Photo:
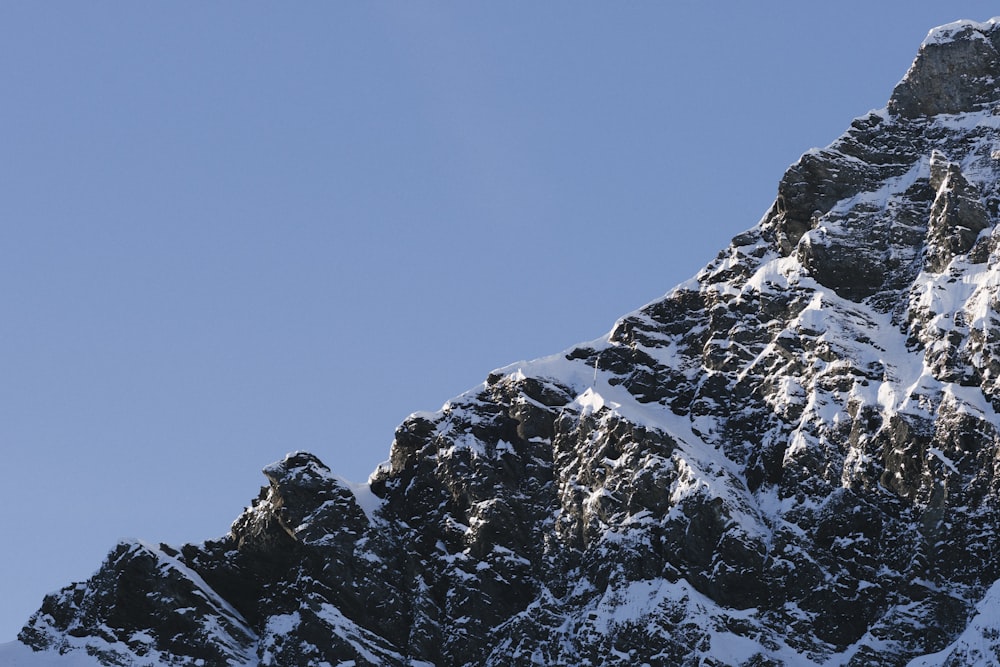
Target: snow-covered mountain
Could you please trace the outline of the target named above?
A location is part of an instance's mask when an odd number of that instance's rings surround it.
[[[933,29],[885,108],[854,120],[847,132],[827,148],[808,152],[784,174],[771,210],[690,281],[619,321],[606,337],[553,356],[494,371],[484,383],[432,413],[414,413],[398,428],[389,458],[362,488],[351,488],[309,453],[297,452],[263,470],[269,483],[220,540],[180,547],[123,541],[91,579],[50,595],[18,636],[23,644],[5,647],[8,664],[58,664],[57,652],[78,664],[289,665],[1000,665],[1000,231],[1000,18],[984,23],[960,22]]]

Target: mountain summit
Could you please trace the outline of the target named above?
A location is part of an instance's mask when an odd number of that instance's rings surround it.
[[[847,132],[825,149],[809,151],[782,176],[774,203],[757,225],[738,237],[694,278],[618,322],[606,337],[553,356],[494,371],[484,383],[432,413],[414,413],[397,429],[390,456],[360,490],[345,484],[312,454],[297,452],[264,469],[268,484],[220,540],[178,547],[123,541],[91,579],[47,597],[18,637],[35,651],[85,654],[104,665],[728,665],[977,665],[1000,663],[1000,231],[1000,19],[982,23],[963,21],[933,29],[885,108],[854,120]]]

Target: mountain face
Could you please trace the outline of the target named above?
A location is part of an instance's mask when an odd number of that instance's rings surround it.
[[[397,430],[389,458],[362,489],[351,489],[312,454],[297,452],[263,470],[268,483],[222,539],[178,547],[132,542],[119,543],[93,578],[49,596],[21,632],[20,641],[38,651],[85,652],[105,665],[757,665],[1000,665],[1000,231],[1000,18],[985,23],[959,22],[932,31],[885,108],[857,119],[829,148],[807,152],[781,179],[775,202],[757,226],[738,236],[697,277],[619,321],[606,337],[558,355],[502,369],[437,412],[412,414]]]

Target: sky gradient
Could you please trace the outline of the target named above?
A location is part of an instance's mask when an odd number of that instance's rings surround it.
[[[782,172],[809,148],[827,145],[869,109],[882,108],[929,28],[960,18],[989,19],[991,2],[834,3],[442,3],[195,4],[0,3],[0,286],[0,465],[5,474],[0,499],[0,642],[10,641],[47,592],[89,576],[121,537],[178,544],[221,536],[263,483],[260,468],[292,450],[309,449],[347,479],[361,482],[388,453],[394,428],[412,411],[436,409],[501,365],[553,353],[608,332],[616,320],[691,276],[770,207]]]

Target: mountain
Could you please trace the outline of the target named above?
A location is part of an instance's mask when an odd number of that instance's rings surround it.
[[[349,486],[313,455],[299,451],[264,469],[267,485],[221,539],[176,547],[132,541],[117,545],[93,577],[47,597],[19,635],[18,660],[53,659],[58,652],[107,665],[899,665],[1000,665],[1000,232],[1000,18],[985,23],[959,22],[932,30],[885,108],[854,120],[846,133],[825,149],[809,151],[782,176],[774,203],[757,225],[738,237],[693,279],[617,322],[608,336],[553,356],[494,371],[483,384],[449,402],[437,413],[414,413],[397,429],[388,460],[359,488]]]

